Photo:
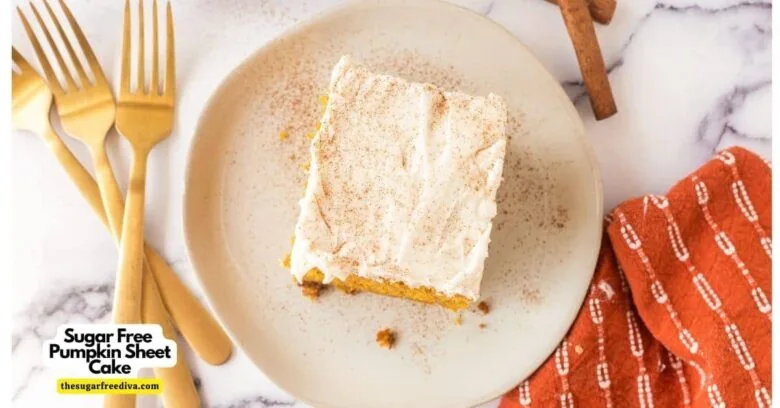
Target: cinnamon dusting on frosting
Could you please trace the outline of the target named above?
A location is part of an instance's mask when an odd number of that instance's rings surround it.
[[[312,159],[307,190],[301,205],[302,212],[296,227],[296,242],[293,248],[292,272],[299,279],[314,266],[325,274],[325,284],[336,277],[342,280],[353,273],[363,277],[399,281],[411,287],[427,286],[448,295],[459,294],[473,299],[477,298],[488,245],[492,219],[496,213],[495,195],[500,182],[506,145],[506,107],[498,96],[474,97],[456,92],[445,92],[430,84],[408,82],[399,78],[373,73],[343,57],[333,70],[326,110],[310,149]]]

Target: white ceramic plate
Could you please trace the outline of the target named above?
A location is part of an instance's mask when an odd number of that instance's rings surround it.
[[[485,18],[447,3],[415,0],[382,0],[350,4],[300,25],[258,51],[234,71],[213,95],[200,120],[189,155],[184,206],[184,227],[190,259],[211,304],[240,347],[268,377],[296,398],[318,407],[469,407],[499,396],[524,379],[547,358],[565,334],[580,307],[592,274],[599,246],[602,218],[602,194],[599,174],[578,115],[557,82],[514,36]],[[279,261],[288,251],[305,179],[301,165],[307,161],[307,140],[303,135],[317,123],[320,110],[317,98],[326,88],[331,68],[344,53],[368,64],[374,70],[476,94],[496,93],[504,97],[510,108],[509,145],[490,251],[482,286],[483,296],[493,308],[487,316],[472,311],[463,313],[461,326],[456,324],[456,314],[438,307],[367,294],[351,296],[329,291],[314,304],[303,296]],[[390,351],[378,348],[374,341],[376,330],[389,326],[398,332],[397,347]],[[288,140],[278,139],[283,128],[291,134]]]

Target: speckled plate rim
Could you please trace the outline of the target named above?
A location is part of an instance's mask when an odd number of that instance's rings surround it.
[[[220,81],[219,85],[214,89],[201,110],[187,150],[184,177],[184,186],[181,217],[185,246],[185,251],[196,279],[205,296],[206,303],[231,337],[236,346],[244,351],[248,348],[234,335],[234,331],[223,317],[212,301],[213,294],[205,284],[192,255],[189,229],[187,221],[189,217],[188,198],[190,194],[189,181],[191,177],[196,137],[201,133],[203,115],[210,110],[216,97],[233,76],[255,60],[267,49],[277,45],[289,37],[326,20],[348,13],[357,7],[404,5],[410,2],[406,0],[349,0],[340,5],[327,9],[292,25],[249,55]],[[479,21],[498,35],[508,37],[520,49],[532,57],[529,61],[537,64],[555,86],[549,87],[557,93],[558,99],[562,100],[570,120],[575,123],[578,131],[578,138],[590,164],[594,186],[596,213],[592,216],[603,220],[603,184],[599,165],[594,151],[586,135],[584,124],[568,96],[555,78],[528,47],[517,37],[506,28],[484,16],[464,7],[441,0],[416,0],[420,2],[426,1],[435,7],[450,8],[450,11],[462,13],[464,17]],[[517,378],[511,379],[497,387],[494,393],[487,394],[467,403],[467,406],[474,407],[492,400],[499,398],[526,379],[547,360],[571,327],[582,306],[587,293],[587,286],[584,286],[577,302],[572,302],[573,307],[569,311],[566,325],[561,325],[561,330],[554,336],[560,340],[550,344],[546,353],[539,353],[540,358],[533,364],[534,370],[529,373],[518,373]],[[601,244],[603,229],[601,222],[592,234],[593,248],[588,263],[591,267],[588,273],[588,283],[592,280]],[[264,370],[247,354],[250,360],[263,374],[279,388],[299,401],[312,406],[330,408],[317,401],[312,401],[282,386],[278,380]]]

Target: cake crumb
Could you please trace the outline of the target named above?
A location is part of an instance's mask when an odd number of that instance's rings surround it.
[[[318,282],[308,281],[304,281],[302,285],[300,285],[302,289],[302,294],[311,300],[316,300],[319,296],[323,286],[322,284]]]
[[[463,321],[462,318],[462,314],[459,313],[456,317],[455,319],[455,323],[457,326],[461,326]]]
[[[479,323],[479,328],[484,330],[487,326],[485,323],[481,323],[480,325]]]
[[[360,293],[360,290],[352,287],[348,287],[344,286],[346,287],[341,288],[344,293],[348,295],[354,295]]]
[[[485,316],[486,315],[489,313],[490,309],[489,305],[484,301],[481,301],[477,306],[478,310],[482,312]]]
[[[288,139],[289,135],[289,132],[286,130],[282,130],[279,134],[279,140],[284,140]]]
[[[584,350],[582,346],[578,344],[578,345],[575,346],[575,351],[578,355],[583,353]]]
[[[391,349],[394,345],[396,340],[394,332],[387,328],[385,328],[378,331],[376,335],[376,343],[382,348],[387,349]]]
[[[280,265],[284,268],[286,269],[290,269],[291,261],[291,253],[287,253],[280,261]]]

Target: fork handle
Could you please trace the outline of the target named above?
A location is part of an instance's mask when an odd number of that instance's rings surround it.
[[[231,340],[211,315],[170,268],[163,258],[147,245],[146,250],[146,257],[160,287],[164,288],[162,295],[164,303],[173,320],[196,354],[203,360],[212,365],[219,365],[227,361],[232,353],[232,345]]]
[[[212,316],[197,299],[155,249],[146,244],[145,253],[149,264],[161,289],[164,303],[179,330],[198,356],[208,363],[216,365],[225,362],[232,354],[232,343],[225,332]],[[105,227],[110,228],[101,199],[98,187],[90,174],[81,164],[50,126],[46,126],[40,134],[62,167]]]
[[[101,200],[103,204],[108,221],[110,231],[117,239],[121,236],[122,226],[122,219],[124,211],[124,201],[121,190],[118,185],[106,151],[104,142],[102,141],[93,146],[88,146],[93,160],[97,182],[99,189]]]
[[[113,322],[119,324],[133,324],[141,322],[142,280],[144,221],[145,185],[148,150],[134,149],[133,159],[131,167],[120,244],[119,259],[115,291],[113,313]]]
[[[103,401],[103,408],[136,408],[136,395],[130,394],[105,394]]]
[[[166,289],[164,295],[164,301],[169,307],[169,312],[181,331],[185,333],[195,333],[188,340],[198,355],[206,362],[217,365],[226,361],[232,353],[232,346],[229,338],[224,333],[216,322],[202,306],[199,302],[170,269],[167,263],[147,245],[145,249],[147,269],[157,272],[153,279],[157,279],[159,284]],[[105,145],[102,141],[90,147],[95,167],[99,189],[111,229],[117,238],[122,232],[124,205],[122,195],[106,153]],[[199,313],[192,313],[195,309]]]
[[[163,385],[163,406],[167,408],[191,408],[200,407],[200,399],[182,349],[177,343],[177,362],[173,367],[154,369],[154,373],[161,381]],[[145,324],[157,324],[161,326],[164,337],[176,341],[176,335],[160,298],[160,294],[153,280],[144,279],[143,286],[142,317]]]
[[[83,166],[54,131],[48,123],[41,132],[41,135],[48,147],[67,174],[71,181],[77,188],[92,209],[103,225],[111,231],[103,206],[97,184],[90,174]]]

